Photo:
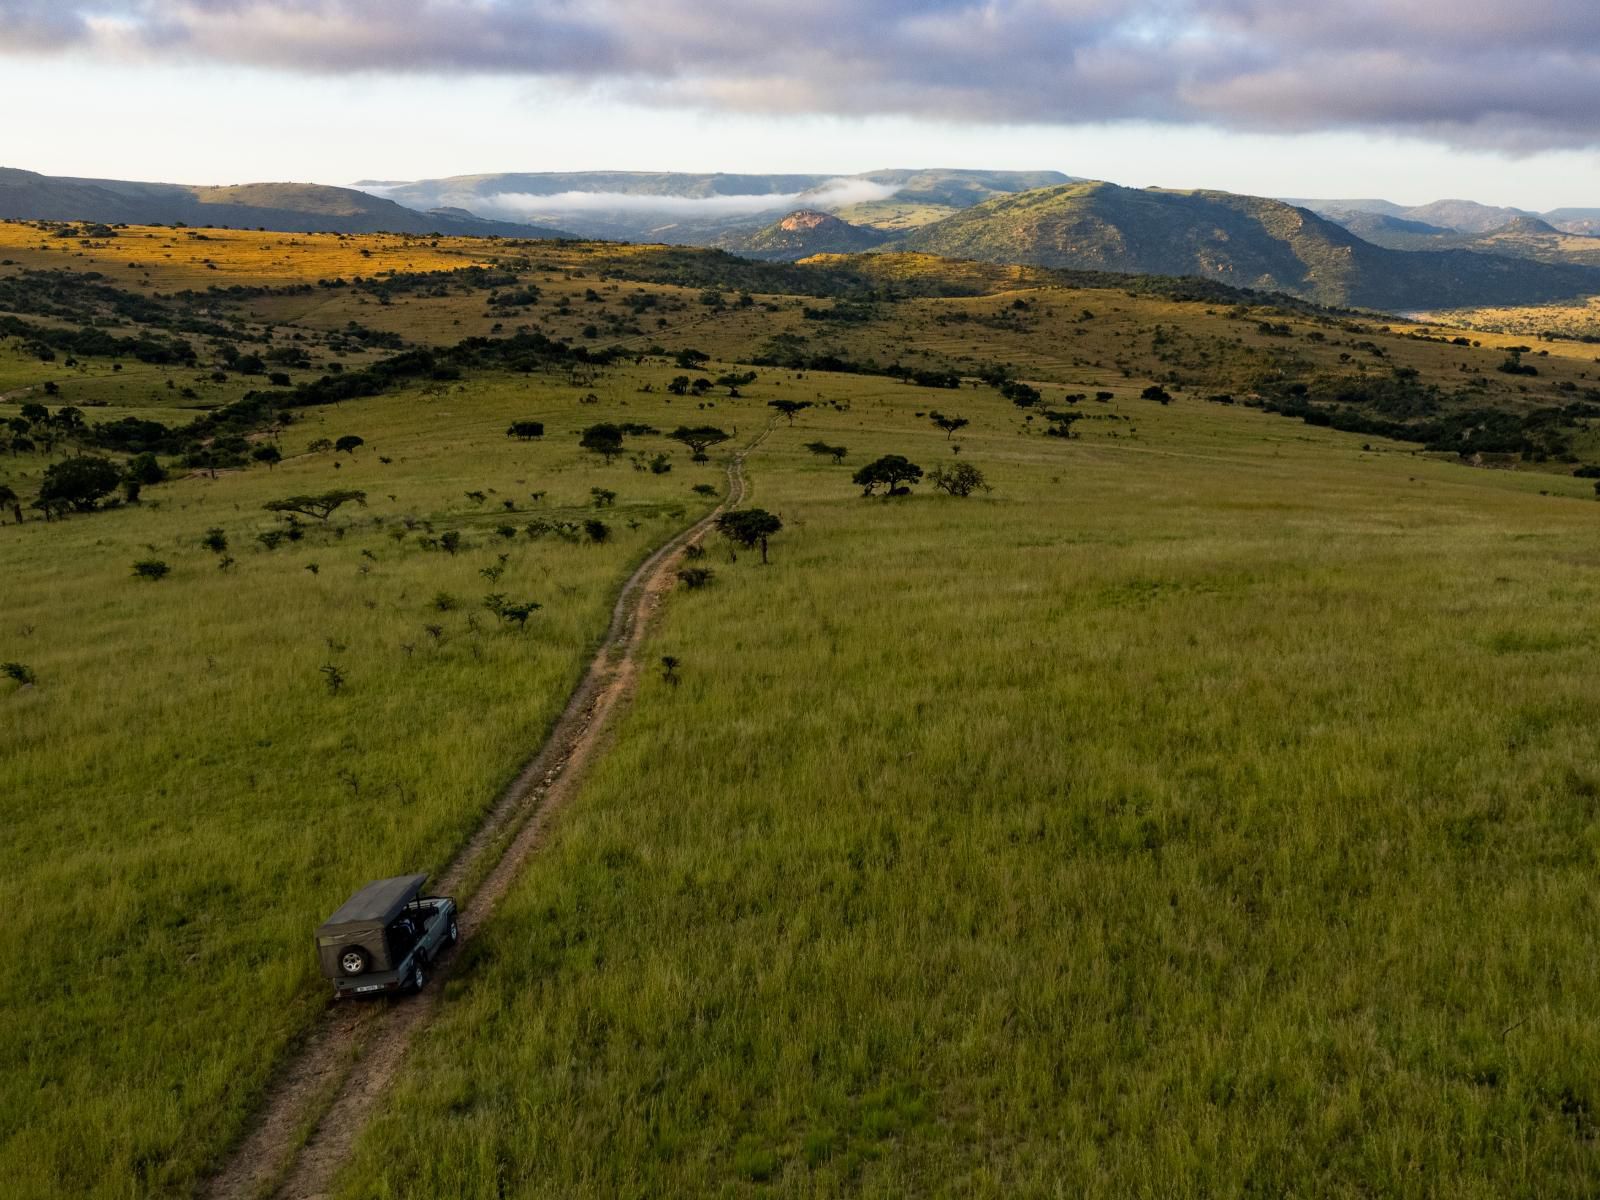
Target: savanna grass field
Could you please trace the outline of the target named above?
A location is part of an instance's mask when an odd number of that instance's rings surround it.
[[[0,284],[28,330],[0,340],[0,421],[20,420],[0,467],[27,520],[0,525],[0,656],[28,678],[0,678],[0,853],[14,903],[0,939],[0,1193],[142,1198],[199,1194],[331,1001],[311,946],[316,924],[365,880],[446,865],[543,738],[591,659],[630,570],[719,502],[730,457],[747,446],[744,501],[782,519],[768,554],[705,537],[702,586],[677,586],[654,615],[637,690],[519,882],[454,963],[440,1006],[336,1181],[340,1197],[1592,1195],[1600,1108],[1594,884],[1600,785],[1592,754],[1600,577],[1591,416],[1572,406],[1596,373],[1591,348],[1211,295],[1196,299],[911,257],[773,268],[652,248],[137,229],[107,239],[0,223]],[[286,399],[242,443],[280,448],[281,462],[163,451],[168,478],[129,500],[48,520],[27,505],[55,463],[104,450],[91,427],[126,416],[176,426],[266,392]],[[1562,405],[1561,448],[1451,453],[1402,438],[1400,400],[1375,389],[1382,435],[1265,408],[1253,388],[1334,378],[1434,388],[1430,421],[1482,402],[1533,428]],[[399,355],[521,334],[567,346],[537,370],[452,366],[333,402],[291,403]],[[973,464],[987,488],[864,498],[853,473],[890,453],[932,471]],[[196,357],[163,363],[38,347],[84,320],[117,336],[187,337]],[[335,490],[363,492],[326,518],[287,521],[265,504]],[[703,464],[666,435],[683,423],[728,433]],[[877,372],[890,361],[956,374],[959,387],[927,387]],[[598,422],[631,427],[611,462],[579,445]],[[36,404],[80,409],[81,432],[22,416]],[[846,269],[871,299],[811,286]],[[157,308],[82,288],[85,275]],[[271,385],[229,345],[288,377]]]

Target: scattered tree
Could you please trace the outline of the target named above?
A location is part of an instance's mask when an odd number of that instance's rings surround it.
[[[758,508],[732,510],[719,515],[716,523],[718,531],[732,544],[736,543],[748,549],[759,545],[763,564],[768,563],[768,539],[782,530],[782,522],[777,516]]]
[[[708,426],[691,427],[680,426],[667,435],[670,439],[678,441],[692,450],[692,460],[698,462],[708,461],[707,448],[729,440],[732,435],[716,427]]]
[[[255,447],[251,454],[254,461],[266,464],[270,471],[276,464],[282,460],[282,454],[278,447],[269,444]]]
[[[955,497],[968,497],[978,490],[987,492],[992,490],[981,470],[969,463],[960,463],[950,467],[938,466],[928,475],[928,480],[935,488]]]
[[[795,418],[800,412],[813,406],[811,401],[772,400],[768,402],[768,406],[776,409],[788,419],[788,423],[792,426]]]
[[[46,471],[40,487],[37,504],[47,512],[71,509],[81,512],[93,511],[104,497],[112,493],[122,481],[122,473],[114,463],[104,457],[80,455],[51,465]]]
[[[947,441],[956,432],[970,424],[969,420],[964,418],[947,416],[937,411],[930,413],[930,418],[935,425],[946,433]]]
[[[922,478],[924,473],[921,467],[898,455],[885,455],[858,470],[853,477],[853,482],[862,487],[864,496],[872,496],[880,485],[884,486],[888,495],[906,491],[913,484]]]
[[[583,431],[580,440],[580,448],[601,455],[606,465],[623,452],[624,433],[616,424],[601,423],[589,427]]]
[[[363,438],[353,435],[347,435],[339,438],[334,445],[335,451],[342,454],[348,453],[353,455],[356,450],[365,443]]]
[[[0,508],[9,508],[16,523],[21,525],[23,518],[22,510],[19,495],[8,485],[0,484]]]
[[[355,502],[364,506],[366,502],[366,492],[357,490],[337,489],[317,495],[299,495],[265,503],[264,508],[269,511],[281,514],[299,514],[325,521],[339,508],[350,502]]]
[[[124,472],[126,477],[134,479],[144,485],[154,485],[165,481],[168,477],[168,473],[161,465],[154,453],[146,452],[137,455],[129,461]]]
[[[806,444],[806,449],[819,456],[830,457],[835,465],[840,464],[848,452],[846,447],[831,445],[823,441],[818,440]]]
[[[519,420],[513,422],[507,430],[507,436],[525,440],[541,438],[545,432],[543,422],[531,420]]]
[[[1038,404],[1041,398],[1041,393],[1031,386],[1014,380],[1006,380],[999,385],[1000,394],[1019,408],[1028,408]]]

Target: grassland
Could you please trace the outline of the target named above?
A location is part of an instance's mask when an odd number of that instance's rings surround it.
[[[1472,308],[1429,314],[1429,318],[1465,328],[1497,332],[1525,338],[1535,338],[1547,333],[1555,333],[1566,339],[1576,339],[1600,337],[1600,301],[1592,298],[1579,303],[1516,307]]]
[[[652,677],[544,856],[465,957],[444,1013],[340,1185],[348,1196],[703,1194],[1580,1194],[1594,1167],[1591,902],[1599,777],[1581,749],[1593,713],[1594,487],[1562,460],[1491,472],[1377,436],[1340,434],[1244,406],[1273,380],[1403,374],[1514,414],[1567,404],[1593,387],[1591,347],[1551,343],[1532,377],[1498,372],[1517,337],[1307,310],[1068,284],[1045,273],[894,255],[781,269],[651,248],[320,236],[150,229],[85,242],[0,223],[0,281],[38,270],[113,276],[176,321],[203,321],[192,364],[42,359],[20,338],[0,342],[0,420],[37,401],[179,424],[265,387],[227,365],[226,348],[304,350],[290,385],[384,358],[349,323],[425,348],[522,331],[630,354],[607,369],[468,374],[306,408],[281,384],[283,464],[207,473],[167,455],[175,479],[112,511],[0,527],[1,660],[28,664],[35,686],[0,681],[0,811],[13,833],[0,854],[20,907],[0,941],[10,969],[0,988],[0,1175],[16,1195],[184,1195],[239,1136],[274,1069],[327,1003],[306,939],[319,918],[365,878],[444,864],[541,736],[585,663],[628,566],[707,507],[723,475],[655,434],[630,438],[638,464],[580,454],[576,432],[596,421],[765,427],[775,397],[815,404],[748,460],[753,502],[784,517],[770,567],[712,556],[713,586],[670,599],[656,642],[683,662],[679,686]],[[709,352],[708,379],[774,351],[958,371],[960,389],[911,387],[880,375],[762,366],[742,397],[668,395],[684,347]],[[947,463],[957,447],[995,486],[980,496],[861,501],[849,472],[881,452]],[[266,500],[340,486],[369,499],[269,551]],[[996,366],[1039,387],[1044,410],[1100,390],[1066,441],[971,377]],[[476,267],[508,272],[537,298],[505,306],[467,276],[409,291],[384,274]],[[28,498],[72,440],[0,457],[0,480]],[[599,516],[612,528],[604,545],[527,535],[528,524]],[[25,320],[138,333],[122,308],[100,308]],[[495,591],[544,605],[520,633],[481,607]],[[367,439],[353,456],[306,449],[347,432]],[[935,408],[973,422],[950,442],[927,419]],[[844,467],[803,449],[816,437],[850,448]],[[1570,429],[1579,456],[1600,461],[1587,417]],[[543,420],[542,441],[508,440],[511,419]],[[199,541],[213,527],[228,537],[227,567]],[[158,583],[131,577],[145,557],[172,566]],[[1178,396],[1169,406],[1138,398],[1156,380]]]
[[[886,1195],[1584,1195],[1593,1183],[1596,953],[1591,915],[1600,784],[1584,732],[1596,717],[1594,508],[1574,481],[1536,489],[1528,476],[1471,471],[1237,410],[1118,401],[1075,442],[1025,435],[1009,410],[962,395],[961,457],[987,469],[993,494],[865,502],[848,483],[849,464],[897,451],[931,468],[952,450],[916,413],[919,392],[829,379],[823,390],[850,403],[779,431],[748,465],[756,502],[784,515],[771,566],[719,563],[715,587],[674,600],[656,641],[683,662],[681,686],[649,681],[549,848],[470,952],[445,1013],[342,1182],[344,1196]],[[850,462],[835,468],[801,448],[812,437],[849,444]]]
[[[670,474],[585,464],[574,433],[591,411],[568,386],[520,379],[482,382],[443,397],[398,396],[311,411],[283,437],[290,457],[278,469],[193,476],[151,491],[142,505],[54,524],[36,521],[1,531],[7,582],[1,658],[25,662],[39,677],[31,689],[6,683],[0,750],[7,880],[22,902],[5,928],[0,1059],[16,1065],[0,1088],[0,1167],[14,1196],[179,1194],[237,1132],[278,1056],[323,1008],[322,988],[302,950],[306,928],[370,875],[441,867],[554,719],[608,618],[611,596],[630,564],[709,503],[691,484],[720,485],[719,471],[680,460]],[[339,486],[367,490],[369,502],[269,552],[255,534],[283,523],[260,509],[267,499]],[[528,522],[602,518],[613,532],[602,546],[527,537]],[[500,624],[480,603],[490,591],[543,604],[522,633]],[[669,419],[671,408],[631,394],[636,378],[596,385],[640,421]],[[305,441],[351,431],[368,441],[354,456],[301,453]],[[508,440],[510,419],[544,419],[544,442]],[[131,564],[154,557],[173,568],[159,583],[134,579]],[[460,553],[423,548],[421,538],[453,529],[464,534]],[[212,527],[225,531],[230,568],[199,542]],[[588,489],[603,484],[620,493],[615,505],[595,511]],[[330,696],[323,668],[332,664],[348,682]]]

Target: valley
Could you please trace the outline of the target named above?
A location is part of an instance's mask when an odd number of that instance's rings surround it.
[[[707,534],[643,629],[634,685],[497,908],[473,931],[391,1083],[356,1128],[329,1184],[336,1194],[916,1193],[953,1179],[965,1194],[1154,1192],[1178,1175],[1214,1191],[1286,1187],[1305,1174],[1403,1192],[1420,1162],[1455,1194],[1580,1193],[1594,1164],[1581,1121],[1594,1047],[1583,1012],[1593,784],[1583,756],[1600,373],[1592,347],[1388,319],[1210,282],[878,253],[759,263],[708,249],[595,242],[72,226],[0,223],[0,477],[24,519],[0,525],[6,579],[0,770],[12,884],[34,900],[3,937],[8,960],[1,1164],[18,1195],[202,1195],[252,1129],[282,1067],[330,1018],[306,931],[366,877],[447,867],[552,728],[599,646],[624,579],[724,499],[730,458],[746,446],[741,504],[779,517],[769,554]],[[107,461],[117,485],[86,501],[33,506],[61,464]],[[856,473],[891,454],[918,467],[908,495],[864,497]],[[727,434],[697,463],[677,428]],[[979,473],[964,495],[934,486],[964,465]],[[585,449],[595,426],[617,429],[620,452]],[[482,873],[456,888],[470,915]]]

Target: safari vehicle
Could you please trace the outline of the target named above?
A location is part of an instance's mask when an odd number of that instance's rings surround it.
[[[433,961],[445,948],[458,940],[457,907],[449,897],[420,897],[427,875],[418,874],[374,881],[361,888],[322,924],[316,934],[321,971],[334,983],[337,997],[422,989]]]

